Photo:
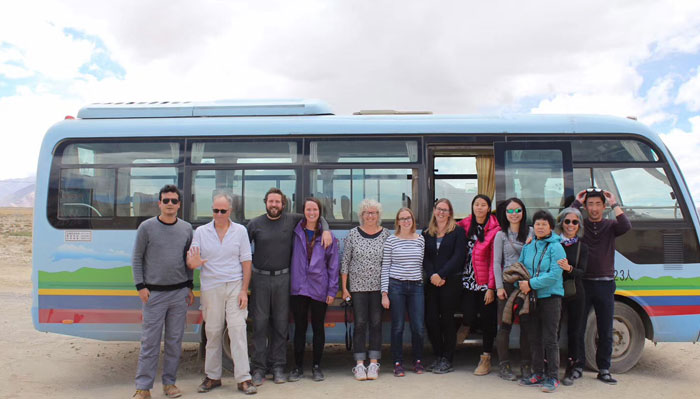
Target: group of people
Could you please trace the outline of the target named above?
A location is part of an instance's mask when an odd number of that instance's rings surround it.
[[[369,198],[362,201],[358,210],[360,225],[348,231],[341,259],[338,244],[322,215],[322,204],[317,198],[306,198],[301,215],[285,212],[286,196],[274,187],[264,197],[266,213],[249,221],[247,228],[230,220],[233,198],[225,192],[213,196],[212,221],[193,232],[190,224],[176,217],[181,199],[177,187],[168,184],[159,192],[160,215],[139,225],[133,257],[134,280],[143,304],[143,330],[134,397],[149,398],[156,374],[161,336],[164,330],[165,350],[162,380],[165,396],[178,398],[182,392],[174,385],[188,305],[193,304],[192,271],[200,267],[201,293],[200,300],[206,335],[205,377],[197,392],[205,392],[222,385],[222,334],[227,326],[238,390],[253,395],[269,373],[275,383],[294,382],[304,377],[304,352],[309,318],[313,334],[312,380],[323,381],[321,362],[325,342],[324,323],[326,311],[338,292],[338,273],[343,300],[353,304],[354,327],[352,372],[356,380],[373,380],[379,378],[382,338],[382,315],[385,308],[391,313],[391,350],[394,377],[404,376],[403,339],[406,315],[411,329],[414,372],[444,374],[454,370],[453,361],[457,341],[478,328],[483,334],[482,352],[474,374],[483,376],[490,372],[493,347],[497,349],[500,378],[517,381],[509,357],[510,330],[516,321],[520,322],[521,385],[541,387],[551,393],[559,386],[559,329],[563,315],[568,327],[568,358],[563,383],[568,386],[581,377],[585,361],[584,346],[585,318],[592,306],[596,314],[599,340],[596,356],[599,380],[611,384],[617,383],[610,373],[614,303],[614,239],[632,227],[612,193],[596,188],[580,191],[571,207],[563,210],[556,219],[546,211],[536,211],[529,228],[525,206],[517,197],[501,202],[493,215],[491,198],[480,194],[471,202],[471,215],[456,223],[451,201],[441,198],[435,203],[429,225],[418,235],[415,216],[410,208],[402,208],[396,213],[394,234],[381,225],[382,204]],[[287,375],[286,344],[290,309],[294,322],[294,365]],[[245,323],[250,308],[253,322],[253,352],[249,363]],[[431,363],[424,363],[423,350],[426,330],[434,354]],[[615,220],[603,218],[607,205],[615,211]],[[454,317],[460,310],[463,316],[460,331]],[[582,206],[588,212],[585,220],[579,212]],[[248,287],[253,292],[248,304]]]

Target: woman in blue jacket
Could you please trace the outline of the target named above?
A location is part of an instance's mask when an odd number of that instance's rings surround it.
[[[530,321],[528,325],[528,336],[531,347],[532,364],[533,374],[529,377],[525,377],[520,381],[520,385],[541,387],[544,392],[553,392],[559,385],[558,371],[559,365],[559,349],[557,337],[557,333],[561,312],[561,301],[564,294],[562,276],[562,270],[557,261],[566,258],[566,254],[562,246],[560,237],[552,232],[555,226],[555,220],[549,212],[541,210],[533,215],[535,240],[523,247],[519,260],[527,269],[531,277],[529,281],[519,281],[519,289],[526,294],[531,294],[532,290],[535,295],[530,295]],[[544,365],[545,354],[547,359],[547,369],[545,374]]]

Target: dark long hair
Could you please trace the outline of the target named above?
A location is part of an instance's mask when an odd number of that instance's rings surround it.
[[[518,197],[512,197],[498,204],[496,214],[501,230],[507,235],[510,227],[510,223],[507,218],[506,208],[512,202],[514,202],[520,206],[522,210],[522,216],[517,237],[517,241],[524,243],[526,242],[529,232],[529,228],[527,224],[527,219],[526,208],[523,202]]]
[[[482,194],[478,194],[472,200],[470,209],[471,211],[471,221],[469,230],[467,233],[467,237],[471,237],[476,235],[479,242],[484,242],[484,233],[483,228],[480,233],[477,227],[478,223],[475,215],[473,209],[474,204],[477,199],[482,199],[486,201],[489,207],[486,217],[486,223],[488,223],[490,217],[490,213],[492,201],[487,195]]]
[[[305,209],[307,202],[311,202],[315,203],[318,207],[319,211],[319,219],[316,224],[310,243],[307,238],[307,261],[310,262],[314,246],[315,246],[316,240],[321,234],[321,227],[320,218],[322,214],[323,210],[322,205],[319,199],[313,197],[309,197],[304,200],[304,205],[303,209]],[[306,228],[306,218],[304,218],[303,228]]]

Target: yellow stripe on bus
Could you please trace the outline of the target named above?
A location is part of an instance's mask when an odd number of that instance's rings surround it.
[[[47,295],[70,296],[138,296],[138,292],[135,290],[119,290],[97,289],[38,289],[38,295]],[[194,291],[194,296],[199,297],[200,295],[200,291]]]

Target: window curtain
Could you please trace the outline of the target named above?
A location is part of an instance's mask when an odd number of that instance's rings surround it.
[[[495,166],[494,157],[491,155],[480,155],[476,157],[476,166],[478,182],[478,193],[486,195],[493,200],[495,192]]]

